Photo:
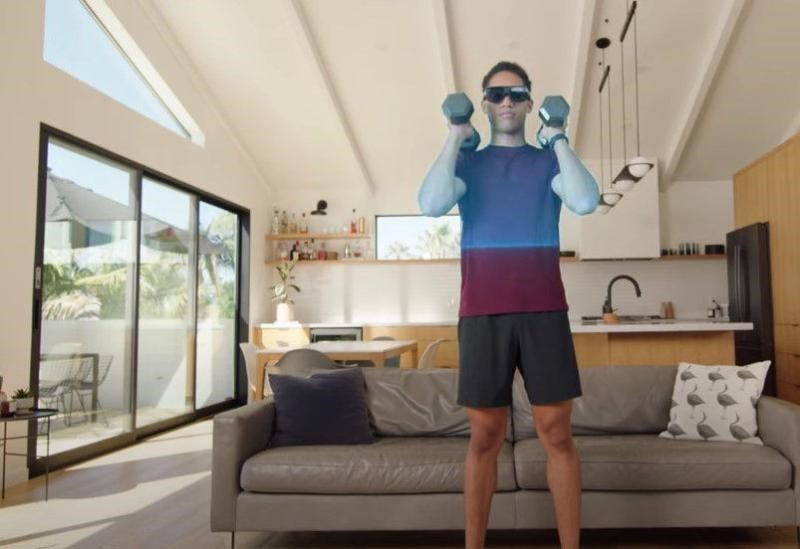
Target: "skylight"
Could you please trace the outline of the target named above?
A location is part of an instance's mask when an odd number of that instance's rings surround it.
[[[205,139],[199,128],[103,0],[46,0],[44,35],[44,60],[183,137],[202,145]]]

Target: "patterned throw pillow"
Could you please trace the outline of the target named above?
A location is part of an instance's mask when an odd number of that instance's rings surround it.
[[[670,419],[667,429],[659,434],[660,438],[690,440],[743,442],[764,445],[757,435],[756,406],[762,390],[771,360],[740,366],[714,365],[713,366],[679,362],[670,409]]]

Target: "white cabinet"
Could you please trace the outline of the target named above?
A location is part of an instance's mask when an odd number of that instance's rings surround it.
[[[650,160],[657,164],[643,179],[636,183],[632,189],[624,193],[620,201],[605,215],[591,214],[581,217],[579,257],[583,260],[588,259],[654,258],[660,257],[660,228],[658,170],[657,161]]]

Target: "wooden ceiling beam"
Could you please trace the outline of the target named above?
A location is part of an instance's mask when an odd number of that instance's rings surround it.
[[[348,120],[340,99],[335,89],[329,72],[321,55],[315,39],[311,32],[300,0],[289,0],[289,21],[298,37],[301,48],[312,63],[320,80],[320,84],[326,92],[342,129],[343,134],[349,145],[364,182],[371,195],[375,194],[376,186],[367,166],[363,153],[356,139]]]

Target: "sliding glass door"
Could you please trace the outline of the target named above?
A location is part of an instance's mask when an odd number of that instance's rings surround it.
[[[235,398],[234,379],[228,374],[234,370],[238,353],[236,322],[238,306],[238,283],[239,260],[237,252],[239,248],[239,220],[236,214],[223,208],[201,201],[199,205],[199,257],[197,277],[198,281],[196,357],[196,378],[195,407],[201,408]]]
[[[196,233],[196,199],[188,194],[145,177],[142,187],[141,243],[139,250],[139,307],[137,351],[137,426],[143,426],[193,411],[194,355]]]
[[[135,440],[136,436],[195,418],[199,411],[228,406],[236,397],[239,336],[246,333],[241,323],[242,236],[243,214],[197,191],[147,172],[144,168],[56,132],[44,132],[38,232],[32,374],[40,406],[59,410],[52,422],[50,455],[68,457],[51,463],[64,463]],[[45,453],[45,436],[35,442],[37,457]]]
[[[63,452],[131,431],[133,427],[130,401],[136,270],[137,174],[135,170],[59,140],[51,139],[47,144],[43,230],[43,261],[36,271],[41,286],[39,328],[38,386],[39,406],[59,409],[59,414],[52,421],[51,453]]]

